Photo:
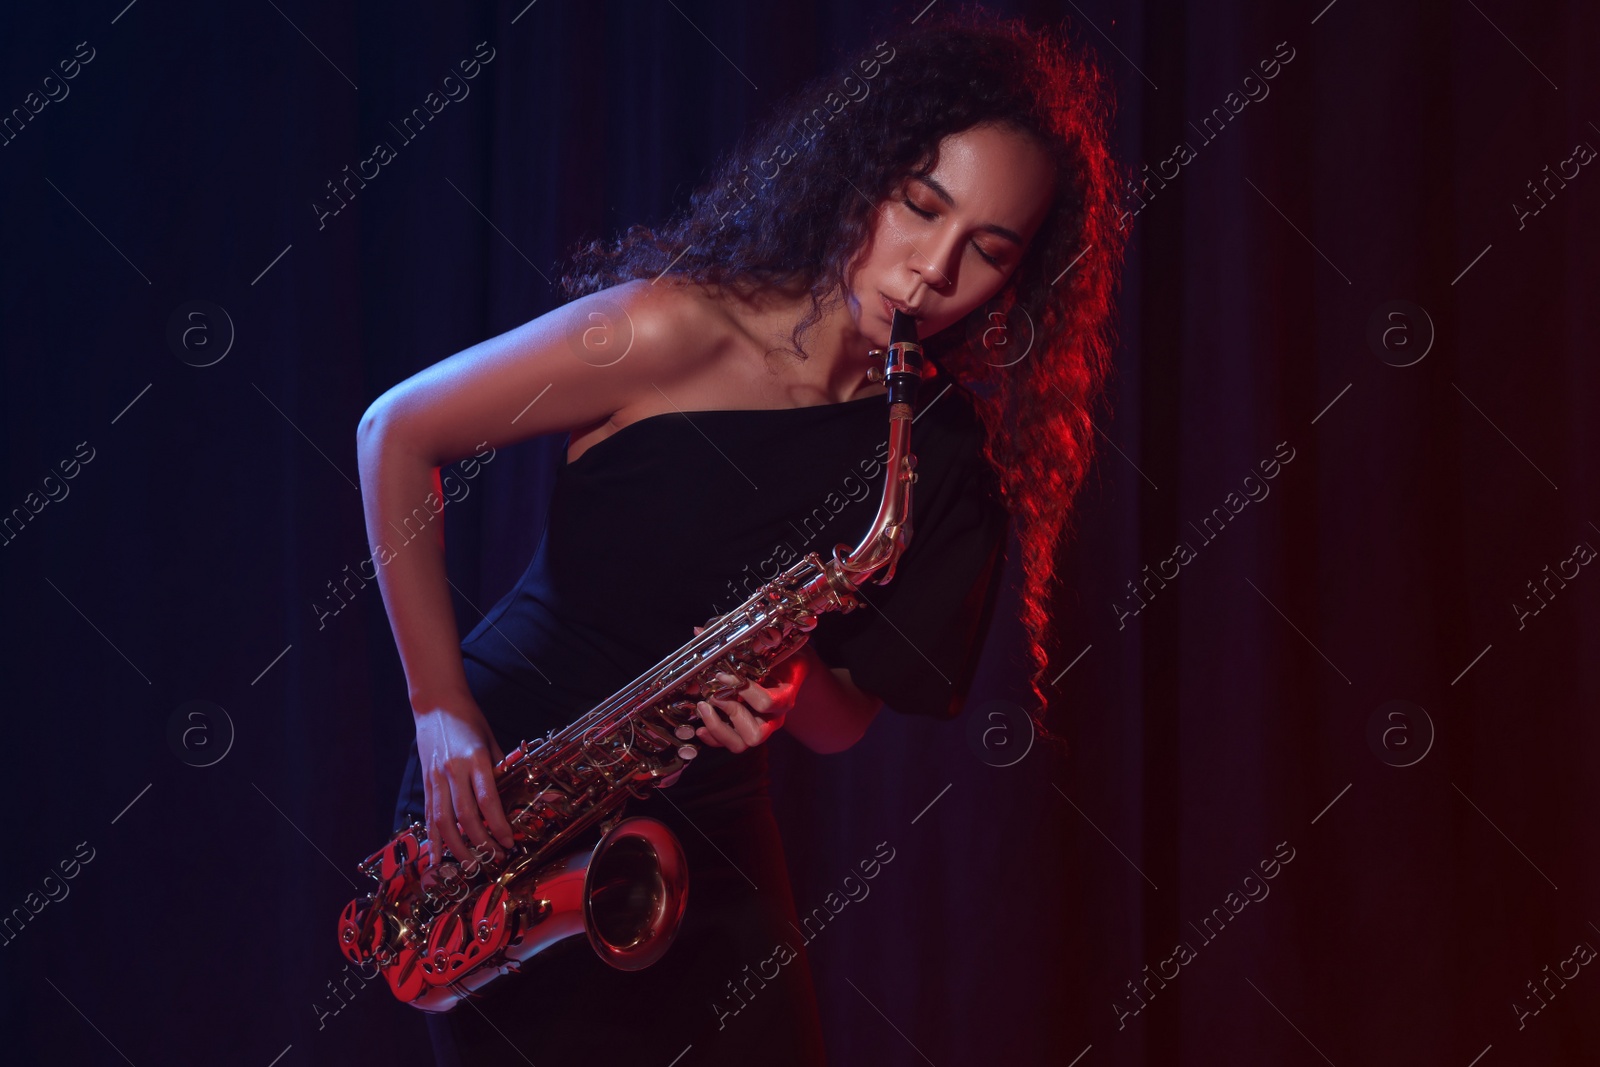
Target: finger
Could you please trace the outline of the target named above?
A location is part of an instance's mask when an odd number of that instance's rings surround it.
[[[423,853],[427,858],[427,866],[431,867],[437,864],[440,858],[437,846],[434,789],[426,772],[423,780],[424,798],[424,810],[422,820],[426,837],[423,847]]]
[[[739,739],[754,749],[755,745],[761,744],[773,731],[767,720],[745,706],[727,713],[735,731],[739,734]]]
[[[777,710],[771,713],[759,712],[754,709],[747,709],[751,723],[751,730],[752,744],[762,744],[774,733],[783,727],[786,710]]]
[[[747,716],[751,714],[752,710],[743,699],[748,690],[740,690],[740,697],[730,697],[726,696],[711,698],[713,705],[723,713],[723,717],[730,723],[736,725],[738,721],[736,717],[740,715]]]
[[[704,724],[696,729],[697,736],[718,747],[723,747],[722,736],[719,732],[714,732],[713,727],[721,723],[721,719],[712,710],[708,701],[702,700],[696,703],[696,713]]]
[[[721,741],[705,726],[701,725],[695,728],[696,737],[703,744],[720,748],[724,747]],[[703,703],[696,708],[698,713],[704,721]]]
[[[456,828],[457,818],[454,813],[447,784],[440,781],[436,787],[438,802],[429,827],[429,837],[435,865],[445,862],[444,850],[448,849],[451,855],[459,860],[469,857],[470,853]]]
[[[508,849],[514,844],[511,826],[506,818],[491,768],[485,765],[474,777],[478,807],[490,832],[501,847]]]
[[[764,739],[766,730],[750,709],[742,705],[733,707],[725,707],[724,711],[739,736],[750,746],[759,745]]]
[[[426,833],[427,837],[422,846],[422,856],[427,856],[426,868],[438,863],[438,854],[434,850],[434,814],[434,787],[427,779],[427,773],[422,778],[422,833]]]
[[[476,848],[491,852],[489,835],[483,824],[479,811],[473,782],[465,769],[458,769],[451,774],[450,781],[452,799],[457,823],[467,840]],[[466,860],[469,853],[459,853],[458,858]]]
[[[735,753],[743,752],[748,746],[738,732],[722,719],[708,702],[702,700],[699,705],[700,714],[710,732],[721,742],[722,746]]]
[[[444,862],[446,853],[447,843],[444,839],[443,827],[437,817],[429,817],[427,824],[427,830],[428,840],[427,845],[428,869],[436,869]]]
[[[752,681],[748,681],[737,691],[739,699],[748,705],[750,709],[763,714],[773,704],[773,697],[762,684]],[[733,676],[725,674],[718,675],[730,683],[736,680]]]

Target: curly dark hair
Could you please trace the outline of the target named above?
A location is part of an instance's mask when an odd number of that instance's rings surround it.
[[[1034,138],[1056,165],[1055,199],[1010,280],[989,304],[924,342],[925,349],[969,394],[985,428],[984,457],[996,471],[1023,555],[1022,615],[1034,667],[1030,680],[1041,737],[1060,741],[1045,725],[1048,612],[1059,548],[1073,531],[1071,505],[1096,454],[1091,409],[1102,394],[1114,341],[1114,303],[1126,234],[1118,224],[1116,189],[1127,178],[1109,153],[1107,130],[1114,104],[1108,79],[1087,47],[1070,43],[1064,31],[1042,31],[971,7],[933,15],[791,94],[723,158],[680,216],[655,229],[635,225],[611,242],[590,242],[575,248],[561,285],[570,298],[667,271],[710,286],[746,287],[800,282],[810,290],[811,307],[790,338],[803,357],[802,336],[845,291],[850,263],[869,238],[879,206],[911,174],[924,173],[943,138],[984,124],[1014,129]]]

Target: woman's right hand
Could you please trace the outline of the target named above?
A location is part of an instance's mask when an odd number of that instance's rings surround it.
[[[423,776],[428,841],[434,865],[442,862],[445,848],[461,863],[473,863],[494,854],[494,841],[507,850],[513,845],[512,831],[503,811],[495,783],[494,766],[504,757],[482,713],[470,697],[444,701],[415,713],[418,752]]]

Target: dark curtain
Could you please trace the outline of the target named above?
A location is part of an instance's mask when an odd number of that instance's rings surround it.
[[[1051,694],[1066,754],[1029,739],[1015,559],[966,714],[946,724],[885,713],[858,747],[825,759],[775,738],[777,800],[799,908],[809,912],[885,844],[895,857],[809,944],[836,1064],[1591,1063],[1600,1057],[1596,848],[1600,611],[1596,337],[1600,16],[1592,5],[1470,0],[1082,3],[995,7],[1075,26],[1118,85],[1117,151],[1137,175],[1117,364],[1056,605]],[[923,6],[620,2],[445,5],[109,2],[0,12],[3,204],[5,725],[9,843],[2,875],[5,1059],[15,1063],[429,1063],[419,1015],[346,972],[333,933],[360,859],[384,840],[410,726],[401,671],[375,584],[350,579],[368,555],[356,480],[354,428],[370,400],[422,367],[551,309],[559,257],[574,240],[665,217],[748,123],[839,54],[907,26]],[[518,578],[536,544],[561,439],[502,449],[444,514],[462,632]],[[336,200],[331,191],[384,141],[394,153]],[[431,92],[445,106],[402,130]]]

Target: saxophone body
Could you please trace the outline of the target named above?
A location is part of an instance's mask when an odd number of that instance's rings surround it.
[[[810,552],[734,609],[709,620],[695,637],[572,724],[514,748],[495,768],[500,801],[512,828],[514,843],[509,852],[432,862],[424,825],[414,822],[358,866],[378,884],[373,892],[346,904],[337,923],[340,949],[353,964],[376,965],[396,998],[423,1011],[444,1012],[522,966],[546,947],[582,935],[605,962],[622,970],[641,970],[659,960],[673,942],[688,900],[688,870],[681,845],[666,824],[647,817],[624,817],[627,800],[644,797],[687,767],[697,754],[697,701],[734,692],[748,681],[760,681],[775,665],[802,646],[823,611],[851,612],[863,604],[855,590],[867,582],[888,583],[910,539],[915,458],[910,445],[917,386],[933,369],[924,363],[915,320],[896,310],[883,367],[869,373],[889,385],[889,445],[883,493],[874,521],[855,547],[836,545],[829,559]],[[736,679],[724,685],[719,671]]]

